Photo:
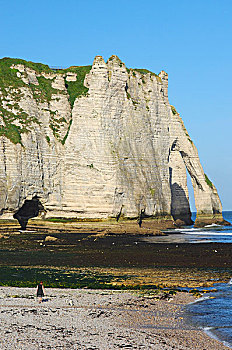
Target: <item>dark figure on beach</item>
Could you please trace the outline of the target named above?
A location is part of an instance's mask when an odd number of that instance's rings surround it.
[[[43,207],[39,200],[37,196],[36,196],[31,200],[25,200],[24,204],[23,205],[13,216],[16,220],[17,219],[20,225],[22,230],[26,230],[26,227],[29,219],[34,217],[38,216],[40,210],[43,210]]]
[[[42,301],[43,296],[44,298],[44,289],[43,282],[40,282],[37,287],[37,295],[39,303],[43,302]]]
[[[141,228],[142,222],[144,215],[145,211],[146,210],[142,209],[139,216],[137,221],[140,228]]]

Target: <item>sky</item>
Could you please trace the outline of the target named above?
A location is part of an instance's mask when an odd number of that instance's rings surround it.
[[[232,187],[230,183],[232,174],[231,134],[232,130],[231,100],[232,94],[232,44],[232,0],[226,0],[139,0],[119,0],[115,1],[97,0],[41,0],[37,1],[21,0],[0,0],[1,17],[0,26],[0,57],[15,57],[65,68],[74,65],[90,65],[96,55],[101,55],[106,60],[113,54],[117,55],[129,68],[145,68],[157,73],[164,69],[169,75],[169,101],[179,112],[192,139],[197,147],[204,170],[218,190],[224,210],[232,210]],[[193,194],[190,188],[191,206],[194,210]]]

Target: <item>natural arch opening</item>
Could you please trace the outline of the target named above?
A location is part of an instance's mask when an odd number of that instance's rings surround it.
[[[16,220],[17,219],[20,225],[22,230],[26,230],[26,227],[29,219],[38,216],[40,211],[44,210],[43,206],[42,205],[37,196],[36,196],[31,199],[33,200],[25,200],[24,204],[23,205],[13,216]]]
[[[188,187],[187,184],[187,170],[181,154],[177,149],[173,146],[170,153],[169,164],[170,164],[169,171],[169,176],[171,192],[171,214],[177,225],[181,226],[186,225],[192,225],[193,223],[191,216],[192,216],[190,208]]]
[[[187,183],[189,198],[189,202],[191,214],[191,218],[193,222],[196,220],[196,209],[195,202],[194,191],[191,179],[191,177],[188,171],[186,171],[187,175]]]

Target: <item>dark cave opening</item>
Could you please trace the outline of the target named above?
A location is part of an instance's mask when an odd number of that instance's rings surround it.
[[[25,200],[24,204],[23,205],[13,216],[16,220],[17,219],[20,225],[22,230],[26,230],[26,227],[30,218],[36,217],[38,216],[40,211],[44,210],[43,206],[42,205],[37,196],[36,196],[31,199],[33,200]]]

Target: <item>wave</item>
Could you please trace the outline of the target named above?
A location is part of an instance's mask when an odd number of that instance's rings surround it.
[[[189,234],[199,235],[210,236],[232,236],[232,232],[226,233],[225,231],[219,232],[206,231],[208,230],[204,231],[199,231],[195,232],[189,231],[188,232],[186,231],[182,233]]]
[[[214,223],[209,225],[203,226],[206,228],[213,227],[217,226],[216,227],[221,225],[215,224]]]
[[[212,297],[208,296],[203,296],[205,297],[201,297],[192,302],[191,301],[188,305],[196,304],[197,303],[210,299],[212,299]]]
[[[214,240],[207,239],[203,240],[205,239],[197,239],[197,238],[194,240],[190,242],[193,243],[214,243]]]
[[[228,343],[229,342],[224,341],[214,334],[213,330],[217,329],[214,327],[204,327],[202,328],[205,333],[210,337],[214,339],[223,343],[223,345],[228,346],[226,347],[232,348],[232,344]]]
[[[193,231],[198,231],[202,229],[199,228],[178,228],[173,231],[181,232],[184,231],[182,232]]]

